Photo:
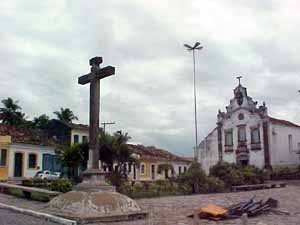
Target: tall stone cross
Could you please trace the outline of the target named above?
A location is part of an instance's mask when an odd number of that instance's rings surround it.
[[[237,76],[239,77],[235,77],[238,79],[239,83],[240,86],[240,81],[242,77],[243,76]]]
[[[90,59],[89,63],[91,67],[91,71],[89,74],[83,75],[78,78],[78,83],[82,85],[90,83],[90,101],[89,124],[89,154],[88,169],[94,169],[98,170],[99,168],[99,122],[100,98],[100,80],[107,77],[115,74],[115,68],[111,66],[107,66],[103,68],[99,66],[103,61],[102,57],[95,57]]]

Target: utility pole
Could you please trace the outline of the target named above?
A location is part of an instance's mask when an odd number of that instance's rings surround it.
[[[196,42],[193,47],[187,44],[184,44],[188,51],[192,51],[193,53],[193,66],[194,84],[194,105],[195,127],[195,153],[196,153],[198,146],[198,142],[197,125],[197,108],[196,101],[197,103],[196,96],[196,78],[195,61],[195,50],[200,50],[204,47],[202,46],[200,46],[200,42]],[[196,154],[195,155],[196,157]]]
[[[101,123],[103,126],[103,131],[105,134],[105,129],[106,125],[112,125],[116,123],[114,122],[103,122]]]

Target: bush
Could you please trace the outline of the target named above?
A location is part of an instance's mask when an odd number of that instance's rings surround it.
[[[33,180],[31,179],[24,179],[26,180],[22,180],[22,186],[34,187],[33,186]]]
[[[146,198],[162,196],[175,195],[179,193],[177,184],[174,183],[167,180],[158,180],[153,183],[149,184],[145,184],[137,183],[133,185],[131,185],[128,183],[123,184],[119,189],[118,191],[130,197],[135,198]]]
[[[24,186],[33,187],[44,188],[48,188],[48,186],[51,181],[52,180],[44,180],[39,178],[35,178],[33,179],[28,179],[22,180],[22,185]]]
[[[207,181],[207,176],[201,166],[198,162],[194,161],[186,172],[178,177],[177,182],[178,182],[180,191],[184,194],[201,193],[207,193],[207,189],[208,189],[206,181]]]
[[[171,182],[167,180],[159,180],[150,185],[148,191],[154,195],[155,196],[159,196],[174,195],[178,194],[178,188],[176,184]]]
[[[259,184],[264,182],[264,175],[263,171],[253,166],[245,166],[247,167],[242,167],[241,169],[245,184]]]
[[[118,172],[112,172],[108,177],[107,179],[108,183],[116,187],[117,188],[121,187],[126,181],[126,179]]]
[[[72,190],[72,183],[67,179],[60,179],[53,181],[50,186],[50,189],[53,191],[63,192],[64,193]]]
[[[210,175],[213,176],[214,176],[220,179],[225,183],[226,187],[230,187],[234,185],[240,185],[244,183],[243,178],[243,176],[241,172],[238,168],[237,165],[228,163],[226,162],[220,162],[210,168]]]
[[[235,164],[231,164],[226,162],[220,162],[214,166],[210,169],[210,175],[218,178],[222,180],[228,188],[229,187],[238,185],[251,184],[256,184],[263,183],[266,178],[266,173],[262,172],[264,171],[254,166],[239,166]]]
[[[299,179],[300,177],[300,172],[299,168],[294,168],[282,167],[278,167],[280,168],[275,168],[271,171],[270,172],[270,176],[272,180],[292,179]]]
[[[209,193],[224,192],[226,190],[225,185],[225,183],[220,179],[216,177],[210,176],[209,177],[208,176],[206,180],[207,188],[207,193]]]

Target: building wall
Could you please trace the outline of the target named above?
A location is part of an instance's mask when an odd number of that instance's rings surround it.
[[[216,129],[206,137],[203,142],[198,152],[198,162],[200,162],[202,167],[208,175],[209,171],[209,168],[217,163],[219,159],[218,156],[218,144],[217,133],[217,129]]]
[[[77,143],[82,143],[83,141],[83,136],[86,136],[88,139],[89,134],[88,130],[74,129],[72,129],[71,132],[71,145],[74,144],[74,135],[78,135],[79,139],[79,142]]]
[[[236,154],[235,150],[237,149],[238,143],[238,125],[246,125],[246,131],[247,147],[249,150],[249,164],[254,165],[260,168],[264,168],[264,156],[263,135],[262,120],[258,114],[252,113],[245,109],[241,109],[234,112],[229,119],[224,120],[222,128],[222,133],[223,155],[223,160],[230,163],[236,163]],[[259,126],[260,132],[260,143],[261,150],[251,150],[251,129],[249,129],[254,126]],[[225,152],[225,131],[229,129],[233,129],[233,150],[235,151],[229,152]],[[239,119],[239,115],[242,113],[244,115],[244,119],[242,120]],[[217,138],[214,139],[217,141]]]
[[[223,151],[222,153],[223,157],[223,161],[231,163],[237,163],[236,156],[236,150],[238,146],[238,125],[245,125],[246,133],[247,147],[249,151],[249,164],[254,165],[260,168],[264,168],[264,156],[263,133],[263,127],[262,125],[263,121],[258,114],[252,113],[245,109],[241,109],[236,111],[232,113],[231,117],[223,121],[223,125],[221,129],[222,135],[222,147]],[[218,144],[217,129],[216,129],[206,137],[203,141],[202,146],[200,146],[198,154],[198,162],[200,162],[203,168],[208,174],[209,168],[216,164],[219,160],[218,149]],[[259,126],[260,140],[260,150],[251,150],[251,131],[250,127]],[[225,143],[225,131],[232,129],[233,135],[233,151],[226,152]],[[240,121],[239,116],[242,113],[245,117]]]
[[[8,177],[14,177],[15,165],[15,153],[22,153],[23,157],[23,169],[22,177],[33,177],[36,173],[37,171],[42,170],[43,156],[43,154],[55,154],[55,149],[52,147],[48,147],[35,145],[23,144],[12,143],[10,146],[9,159],[9,164]],[[36,154],[37,156],[37,164],[35,169],[28,168],[29,166],[28,158],[30,153]]]
[[[0,166],[0,180],[6,180],[8,177],[9,160],[10,145],[11,141],[11,137],[9,136],[0,136],[0,150],[2,149],[6,149],[7,151],[6,161],[6,165],[4,166]]]
[[[272,167],[296,167],[300,165],[300,151],[300,128],[298,127],[287,126],[281,124],[269,123],[270,154],[271,162]],[[289,148],[289,135],[292,135],[292,143],[291,148]]]

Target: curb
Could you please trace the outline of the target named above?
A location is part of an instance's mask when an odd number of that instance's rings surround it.
[[[45,220],[57,223],[64,225],[77,225],[77,223],[76,221],[63,218],[44,213],[31,210],[27,209],[20,208],[15,206],[8,205],[0,203],[0,208],[5,209],[7,209],[16,212],[25,214],[39,218],[45,219]]]

